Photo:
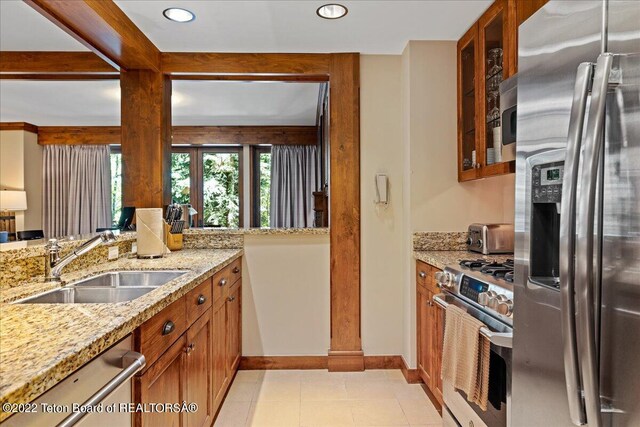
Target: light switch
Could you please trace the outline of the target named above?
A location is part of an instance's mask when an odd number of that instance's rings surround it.
[[[118,258],[119,254],[119,250],[118,246],[112,246],[108,248],[108,260],[113,260]]]

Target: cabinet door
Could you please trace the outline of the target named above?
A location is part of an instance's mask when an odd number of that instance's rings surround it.
[[[212,375],[213,369],[211,345],[211,337],[212,319],[209,309],[187,330],[186,383],[186,390],[187,402],[198,404],[198,411],[186,414],[187,420],[187,427],[209,427],[213,419],[212,384]]]
[[[478,27],[475,23],[459,41],[457,47],[457,84],[458,100],[457,104],[458,116],[458,181],[475,180],[478,176],[479,157],[480,153],[478,148],[479,136],[477,131],[478,119],[479,87],[478,68]]]
[[[515,31],[512,24],[515,14],[513,10],[513,5],[505,0],[496,0],[481,17],[478,22],[479,43],[480,49],[478,61],[479,65],[478,88],[481,95],[478,111],[478,124],[477,128],[480,139],[478,157],[481,168],[480,173],[482,177],[491,176],[514,172],[515,162],[498,162],[501,148],[500,105],[499,86],[502,81],[511,76],[515,63],[517,52],[515,45]]]
[[[181,403],[186,400],[185,383],[185,362],[186,334],[183,334],[142,376],[134,378],[134,394],[136,403]],[[134,424],[139,427],[154,427],[158,426],[175,427],[182,427],[186,425],[182,413],[167,411],[165,412],[135,412],[134,417]]]
[[[224,392],[228,381],[226,361],[227,338],[226,307],[226,302],[221,302],[212,308],[211,318],[212,322],[211,328],[212,330],[212,366],[213,374],[212,395],[215,409],[219,406],[224,396]]]
[[[433,353],[431,349],[432,341],[431,308],[430,304],[431,298],[431,292],[422,289],[418,289],[417,308],[418,330],[418,364],[419,372],[425,384],[430,387],[432,382],[432,355]]]
[[[239,363],[241,352],[241,294],[241,281],[240,281],[231,289],[226,303],[227,307],[227,338],[228,342],[227,353],[227,362],[228,376],[232,376]]]
[[[443,405],[441,372],[443,343],[444,335],[444,317],[445,311],[441,307],[434,303],[432,305],[434,318],[433,347],[434,354],[433,355],[433,382],[434,386],[432,390],[437,400]]]

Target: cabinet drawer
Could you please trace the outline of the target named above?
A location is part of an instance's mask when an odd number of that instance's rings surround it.
[[[212,304],[212,279],[209,278],[192,290],[185,296],[186,302],[187,320],[189,325],[196,321]]]
[[[162,354],[182,335],[187,328],[186,303],[186,298],[181,298],[174,302],[140,326],[134,333],[134,341],[137,351],[141,352],[146,358],[147,362],[147,367],[150,367],[156,360]]]
[[[238,258],[222,270],[213,276],[213,300],[214,305],[224,300],[229,293],[229,287],[235,283],[241,276],[241,258]]]

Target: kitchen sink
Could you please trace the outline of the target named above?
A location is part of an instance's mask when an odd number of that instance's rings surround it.
[[[157,271],[118,271],[103,273],[99,275],[77,281],[60,288],[14,302],[20,304],[47,303],[74,303],[78,304],[87,303],[114,303],[131,301],[176,278],[186,274],[186,271],[177,271],[173,270]]]

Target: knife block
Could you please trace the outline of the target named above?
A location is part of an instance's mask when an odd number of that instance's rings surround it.
[[[167,246],[169,250],[174,251],[181,250],[183,247],[183,234],[181,233],[174,234],[170,233],[171,226],[166,223],[164,225],[167,238]]]

